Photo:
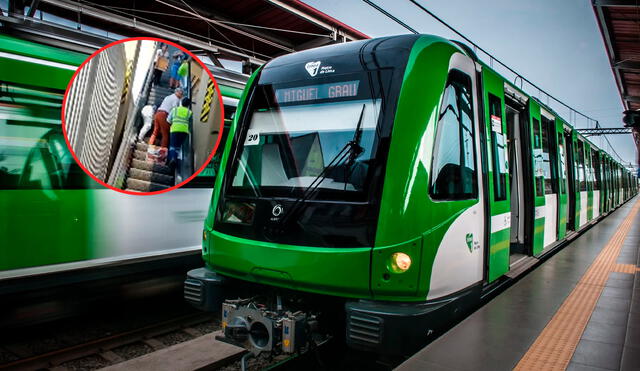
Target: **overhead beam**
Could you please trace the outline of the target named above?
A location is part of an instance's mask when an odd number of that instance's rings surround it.
[[[220,27],[224,28],[247,37],[253,38],[279,48],[290,52],[293,51],[293,44],[287,40],[276,36],[268,32],[260,31],[249,27],[234,25],[229,25],[225,23],[217,23],[220,22],[231,22],[232,18],[217,11],[202,8],[196,5],[186,5],[183,2],[174,0],[154,0],[157,2],[171,8],[175,11],[180,11],[202,19],[204,21],[213,23]]]
[[[595,128],[581,129],[577,129],[577,131],[585,136],[605,135],[618,134],[630,134],[632,131],[632,129],[627,127],[618,127],[614,128]]]
[[[633,96],[625,95],[624,98],[626,101],[631,102],[640,103],[640,96]]]
[[[9,16],[16,15],[23,15],[24,13],[24,5],[21,0],[8,0],[8,14]]]
[[[289,12],[321,27],[331,32],[334,39],[337,39],[337,34],[338,30],[330,24],[323,21],[307,13],[300,11],[286,2],[281,0],[266,0],[269,2]],[[350,36],[349,39],[353,39]]]
[[[640,61],[631,61],[629,60],[625,61],[613,62],[613,67],[617,69],[626,70],[640,71]]]
[[[105,21],[127,27],[128,28],[177,42],[177,43],[214,53],[221,52],[239,56],[251,61],[252,64],[260,65],[265,63],[265,61],[243,53],[207,42],[159,27],[150,24],[145,22],[101,10],[97,8],[65,0],[39,0],[43,3],[46,3],[60,8]]]
[[[57,24],[33,18],[16,17],[0,16],[0,20],[5,28],[5,32],[15,35],[28,40],[82,53],[89,54],[115,40],[101,36],[61,26]]]
[[[215,66],[221,68],[225,68],[214,53],[208,52],[206,54]]]
[[[34,17],[36,11],[39,3],[39,0],[32,0],[31,5],[30,3],[29,9],[27,15],[27,17]]]
[[[593,3],[594,6],[611,7],[637,7],[639,3],[635,0],[594,0]]]

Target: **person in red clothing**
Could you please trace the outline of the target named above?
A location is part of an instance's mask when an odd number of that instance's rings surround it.
[[[180,105],[181,100],[183,97],[183,90],[180,88],[176,88],[174,93],[164,98],[154,117],[154,129],[149,142],[150,145],[155,145],[155,142],[158,135],[161,135],[161,146],[166,148],[169,146],[170,134],[170,125],[167,120],[168,116],[172,109]]]

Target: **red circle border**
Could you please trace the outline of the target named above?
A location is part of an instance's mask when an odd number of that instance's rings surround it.
[[[94,180],[105,187],[125,194],[139,196],[147,196],[165,193],[181,187],[193,180],[200,172],[202,172],[211,161],[219,146],[224,132],[224,106],[222,96],[216,80],[211,72],[203,62],[194,54],[185,48],[173,42],[159,38],[149,37],[132,37],[115,41],[104,46],[93,53],[78,67],[71,78],[64,95],[61,110],[61,125],[66,144],[72,156],[81,169]],[[214,83],[214,87],[217,94],[220,108],[221,118],[218,137],[210,154],[207,159],[199,169],[193,173],[190,177],[178,184],[163,190],[148,192],[133,192],[122,189],[116,188],[99,179],[84,167],[75,154],[68,139],[65,121],[65,110],[69,91],[79,71],[93,58],[100,53],[108,48],[118,44],[130,41],[143,41],[149,40],[172,45],[186,53],[191,57],[206,71],[210,78]]]

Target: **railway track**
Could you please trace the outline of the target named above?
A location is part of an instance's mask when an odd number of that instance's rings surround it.
[[[160,340],[169,337],[176,339],[190,340],[204,335],[201,331],[193,327],[209,322],[213,322],[215,317],[210,314],[196,313],[185,315],[169,320],[92,340],[75,345],[24,358],[0,365],[0,370],[15,370],[54,369],[58,371],[76,369],[94,369],[116,364],[134,358],[143,354],[160,350],[168,347],[167,341]],[[136,344],[151,351],[143,352],[123,352],[117,350]]]

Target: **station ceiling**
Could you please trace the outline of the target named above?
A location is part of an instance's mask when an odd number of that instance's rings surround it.
[[[640,2],[636,0],[593,0],[593,6],[604,41],[611,65],[625,109],[640,109]]]
[[[36,15],[35,9],[79,23],[125,36],[156,36],[181,43],[193,51],[201,50],[205,53],[220,58],[243,61],[257,66],[274,57],[296,51],[333,43],[368,38],[365,34],[337,20],[298,0],[144,0],[9,0],[16,14],[29,14],[29,7],[33,5],[32,19]]]

